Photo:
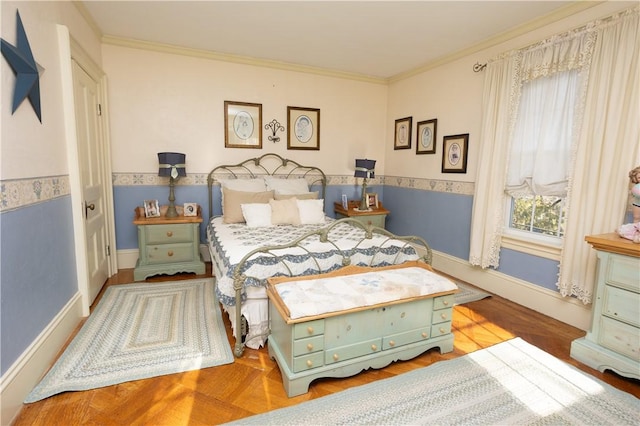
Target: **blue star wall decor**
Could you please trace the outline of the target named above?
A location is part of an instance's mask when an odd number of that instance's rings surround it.
[[[17,47],[10,44],[5,40],[1,38],[1,51],[16,76],[16,81],[13,100],[12,113],[14,113],[25,98],[28,98],[40,122],[42,122],[41,113],[39,77],[43,69],[36,64],[20,16],[19,11],[17,11]]]

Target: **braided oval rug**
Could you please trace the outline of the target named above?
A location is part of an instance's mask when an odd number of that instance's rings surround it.
[[[455,359],[437,362],[429,366],[288,407],[242,419],[230,424],[249,425],[346,425],[367,424],[390,425],[631,425],[637,425],[640,414],[640,400],[630,394],[619,390],[600,380],[581,371],[519,338],[515,338]]]
[[[222,320],[219,304],[215,296],[213,278],[168,282],[114,285],[107,288],[102,298],[81,329],[51,369],[25,399],[26,403],[34,402],[62,392],[93,389],[130,381],[232,363],[233,357]]]

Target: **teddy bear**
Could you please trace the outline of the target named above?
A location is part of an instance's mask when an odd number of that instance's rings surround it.
[[[632,184],[630,192],[632,196],[632,207],[633,223],[623,224],[618,228],[617,233],[622,237],[631,240],[635,243],[640,243],[640,166],[633,168],[629,173],[630,183]]]

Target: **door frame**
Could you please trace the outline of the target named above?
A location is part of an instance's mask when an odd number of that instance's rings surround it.
[[[88,265],[86,246],[85,219],[84,203],[78,154],[78,139],[77,135],[72,66],[73,60],[98,83],[98,95],[102,110],[102,118],[99,122],[99,134],[103,141],[103,149],[101,153],[104,163],[104,188],[105,218],[107,229],[107,239],[110,249],[110,254],[108,258],[108,276],[114,275],[117,271],[117,265],[114,211],[110,141],[108,123],[107,84],[106,75],[77,42],[70,36],[67,28],[59,25],[60,39],[66,38],[69,43],[61,43],[60,50],[67,50],[60,55],[63,80],[63,107],[65,111],[65,129],[67,136],[67,152],[70,192],[71,196],[78,289],[81,295],[83,316],[88,316],[90,312]]]

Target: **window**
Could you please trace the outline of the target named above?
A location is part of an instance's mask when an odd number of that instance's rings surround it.
[[[551,245],[564,236],[565,200],[567,191],[571,151],[574,138],[574,123],[579,87],[579,74],[577,70],[557,73],[523,83],[521,99],[518,110],[510,151],[506,186],[507,198],[507,229],[517,231],[509,234],[513,237],[526,239],[533,234],[539,242],[548,238]]]

